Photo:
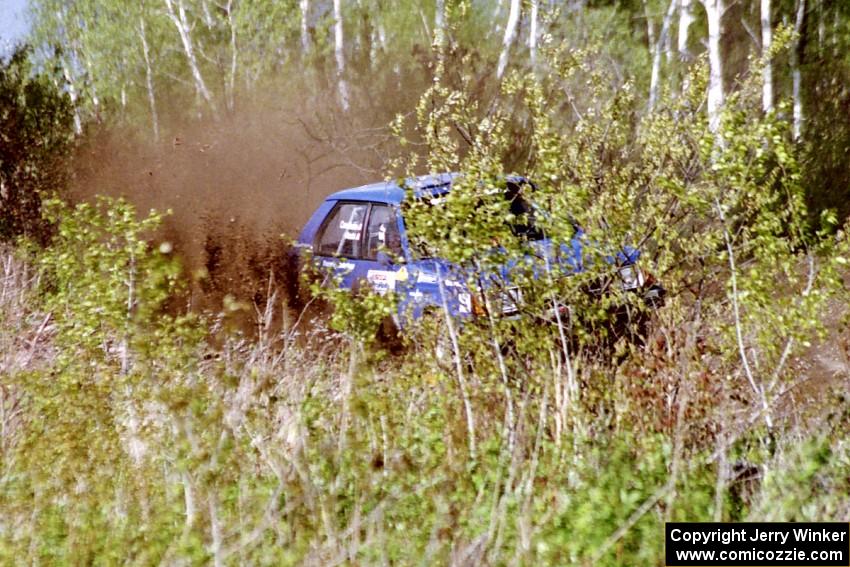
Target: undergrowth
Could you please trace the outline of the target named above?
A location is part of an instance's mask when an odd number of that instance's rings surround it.
[[[586,283],[604,275],[606,262],[597,262],[583,275],[559,279],[518,276],[528,312],[545,309],[556,296],[584,315],[574,327],[484,317],[448,328],[440,324],[408,331],[405,350],[389,355],[371,340],[388,300],[313,289],[337,306],[330,327],[310,325],[273,293],[258,314],[256,338],[223,329],[223,313],[189,313],[174,306],[184,284],[169,246],[148,239],[161,216],[142,218],[127,202],[105,200],[72,208],[55,200],[46,209],[57,230],[48,248],[5,248],[0,296],[0,485],[0,558],[5,563],[90,564],[375,564],[662,565],[665,520],[849,520],[847,375],[817,376],[805,357],[842,330],[826,316],[846,301],[847,241],[829,213],[814,227],[805,212],[795,151],[782,124],[753,112],[747,89],[729,104],[722,131],[712,134],[697,107],[705,72],[696,69],[691,93],[635,123],[627,90],[599,95],[572,131],[561,132],[546,109],[563,77],[586,71],[553,49],[551,76],[512,76],[504,99],[520,105],[480,109],[438,81],[423,98],[416,124],[428,154],[397,165],[402,172],[427,162],[428,170],[464,172],[442,208],[410,208],[410,232],[447,260],[487,270],[497,236],[501,263],[524,255],[523,243],[504,231],[504,204],[491,189],[498,187],[513,120],[523,112],[531,126],[528,175],[539,182],[536,197],[549,213],[538,220],[554,241],[568,241],[577,221],[597,243],[639,242],[646,251],[642,264],[666,285],[670,297],[638,339],[606,336],[607,302],[638,302],[620,293],[596,302],[582,292]],[[450,361],[434,355],[432,345],[450,329]],[[468,124],[464,148],[451,125]]]

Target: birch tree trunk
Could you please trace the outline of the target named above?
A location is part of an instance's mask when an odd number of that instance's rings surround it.
[[[156,104],[156,99],[153,81],[153,72],[149,47],[147,40],[144,16],[140,17],[139,34],[141,39],[146,75],[146,86],[150,109],[154,141],[159,143],[159,127],[158,114]]]
[[[653,55],[653,63],[652,72],[655,73],[654,64],[654,55],[656,42],[655,23],[649,11],[649,0],[643,0],[644,18],[646,22],[647,34],[647,45],[649,50]],[[650,95],[653,88],[652,84],[654,79],[651,77]]]
[[[177,29],[179,34],[195,85],[197,95],[205,100],[215,113],[215,109],[211,94],[207,87],[200,70],[190,32],[191,29],[188,23],[183,0],[164,0],[169,18],[173,23]],[[178,9],[175,11],[175,1]]]
[[[69,62],[67,53],[63,53],[58,56],[67,88],[73,111],[74,130],[77,135],[82,134],[82,119],[79,106],[79,93],[76,82],[76,78],[72,70],[72,62]],[[64,29],[65,43],[71,43],[71,38],[67,36],[68,25],[65,16],[65,8],[59,6],[55,13],[56,19],[61,29]],[[73,45],[70,50],[72,55],[76,54]]]
[[[339,97],[342,108],[346,111],[349,109],[349,97],[348,86],[345,77],[344,37],[343,32],[343,25],[341,5],[341,0],[333,0],[334,22],[335,58],[336,59]]]
[[[101,122],[100,103],[100,99],[98,94],[97,83],[95,80],[95,76],[91,59],[81,50],[76,51],[82,54],[82,59],[87,73],[90,78],[90,84],[91,98],[94,110],[95,117],[98,122]]]
[[[502,49],[499,60],[496,75],[497,79],[501,79],[507,66],[509,58],[510,50],[516,38],[520,16],[521,0],[511,0],[509,16],[505,29]]]
[[[530,60],[532,67],[536,67],[537,51],[538,28],[539,6],[539,0],[531,0],[531,6],[528,43],[530,56]]]
[[[669,32],[669,24],[668,26],[668,32],[665,36],[663,47],[663,51],[665,60],[668,64],[673,61],[674,55],[673,43],[672,38],[672,33]],[[671,0],[672,4],[671,25],[674,14],[678,8],[678,4],[679,0]]]
[[[792,131],[794,139],[797,140],[801,139],[804,119],[801,86],[801,73],[800,68],[803,50],[805,44],[804,37],[804,29],[806,10],[806,0],[797,0],[797,7],[794,28],[796,38],[794,47],[791,53],[792,89],[793,109],[793,127]]]
[[[710,130],[716,134],[720,125],[720,113],[724,103],[723,73],[721,49],[721,20],[724,9],[723,0],[702,0],[706,10],[708,25],[709,74],[708,101],[707,108]]]
[[[226,99],[228,110],[232,112],[235,107],[235,86],[238,64],[237,32],[233,12],[233,0],[228,0],[226,6],[227,18],[230,30],[230,39],[231,61],[230,69],[227,84],[227,88]]]
[[[496,5],[493,11],[491,19],[493,23],[492,33],[498,34],[499,30],[499,24],[501,16],[503,9],[504,0],[497,0]]]
[[[76,82],[73,74],[64,54],[61,58],[61,64],[64,78],[66,82],[73,112],[74,130],[77,135],[82,134],[82,121],[78,102],[78,91],[76,87]]]
[[[833,49],[833,56],[837,57],[839,54],[839,44],[838,39],[840,27],[839,15],[839,11],[833,6],[833,20],[831,37],[831,41]]]
[[[761,0],[760,7],[761,34],[762,40],[762,54],[765,59],[762,72],[763,84],[762,100],[764,113],[773,111],[773,75],[772,62],[765,57],[770,51],[772,44],[772,29],[771,0]]]
[[[211,13],[209,7],[207,0],[201,0],[201,4],[204,22],[208,30],[214,29],[215,23]]]
[[[648,2],[644,0],[644,4],[647,21],[650,48],[652,49],[652,63],[650,89],[648,107],[651,112],[657,102],[660,79],[663,47],[667,44],[669,34],[669,30],[672,19],[677,7],[679,0],[671,0],[667,11],[665,14],[660,32],[657,38],[654,35],[654,28],[649,10]]]
[[[692,55],[690,51],[689,44],[690,37],[689,31],[696,18],[694,14],[694,0],[680,0],[678,29],[677,48],[679,59],[682,64],[681,75],[682,78],[680,88],[682,93],[686,92],[689,88],[690,84],[688,72],[686,67],[692,61]]]
[[[302,54],[306,56],[310,50],[310,38],[309,34],[308,21],[310,9],[310,4],[309,0],[299,0],[300,18],[300,37],[302,49]]]
[[[444,46],[445,38],[445,0],[436,0],[435,12],[434,35],[434,42],[440,47]]]
[[[678,29],[677,46],[678,53],[681,61],[685,62],[690,60],[691,56],[689,48],[689,30],[695,19],[693,11],[693,0],[680,0],[679,21]]]

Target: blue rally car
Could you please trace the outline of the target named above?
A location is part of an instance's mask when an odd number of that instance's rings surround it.
[[[407,198],[422,199],[435,202],[450,191],[457,174],[446,173],[405,180],[408,191],[393,182],[382,182],[340,191],[328,196],[304,226],[296,242],[296,253],[303,258],[307,252],[316,268],[335,277],[342,288],[352,290],[368,285],[378,293],[393,292],[398,299],[398,313],[393,319],[400,329],[411,316],[414,320],[433,310],[448,312],[452,317],[465,318],[481,312],[482,306],[474,290],[468,287],[464,270],[443,259],[424,256],[415,252],[407,236],[401,203]],[[637,265],[640,251],[625,246],[617,257],[607,260],[619,269],[621,289],[643,293],[648,303],[654,306],[660,304],[664,291],[658,284],[646,278]],[[546,236],[532,226],[523,225],[524,235],[537,249],[553,259],[563,274],[583,271],[584,234],[578,226],[570,244],[561,244],[556,254],[545,253],[553,247]],[[498,305],[490,306],[504,316],[519,315],[522,298],[520,289],[509,284],[500,289]],[[506,178],[507,192],[512,212],[524,212],[532,207],[520,196],[520,186],[532,184],[523,177]],[[510,267],[502,267],[503,283],[510,280]]]

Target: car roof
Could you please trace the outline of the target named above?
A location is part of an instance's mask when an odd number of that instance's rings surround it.
[[[397,181],[384,181],[343,190],[334,193],[328,196],[326,200],[364,201],[377,202],[397,205],[401,203],[405,196],[406,192]],[[417,197],[426,196],[437,196],[445,193],[450,190],[452,182],[458,175],[457,173],[443,173],[439,174],[425,175],[406,179],[402,182],[405,187],[413,189],[414,193]]]

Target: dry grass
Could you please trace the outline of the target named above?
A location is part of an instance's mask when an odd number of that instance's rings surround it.
[[[461,336],[477,438],[478,456],[471,456],[462,397],[451,371],[418,347],[392,357],[362,347],[288,312],[270,279],[267,303],[255,310],[256,337],[224,331],[225,319],[213,319],[209,329],[224,339],[199,344],[189,358],[139,360],[136,378],[121,380],[113,360],[91,366],[93,392],[107,393],[96,427],[66,420],[47,430],[49,435],[72,435],[88,449],[83,453],[53,437],[31,437],[41,419],[21,390],[33,395],[70,371],[58,367],[49,316],[37,310],[35,269],[6,249],[3,256],[2,321],[3,462],[4,466],[0,555],[50,563],[83,562],[111,556],[118,562],[177,564],[194,561],[222,564],[473,564],[615,564],[623,558],[650,564],[660,562],[660,522],[673,519],[848,519],[850,506],[841,468],[850,455],[838,432],[847,431],[847,419],[835,404],[834,389],[848,387],[847,374],[822,381],[806,361],[824,354],[815,347],[794,362],[790,394],[776,397],[778,421],[769,448],[741,375],[729,377],[728,357],[711,349],[713,328],[697,319],[685,326],[673,325],[676,304],[657,321],[653,341],[616,362],[582,354],[572,360],[581,389],[575,397],[561,397],[569,377],[553,341],[551,356],[508,365],[510,391],[505,390],[485,343]],[[41,477],[39,462],[58,457],[50,477]],[[837,348],[842,338],[836,333],[827,343]],[[115,438],[115,445],[100,444],[98,437]],[[68,478],[62,466],[75,466]]]

